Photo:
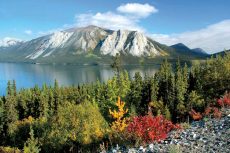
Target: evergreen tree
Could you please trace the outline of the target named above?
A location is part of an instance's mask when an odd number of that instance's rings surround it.
[[[170,65],[166,59],[161,65],[160,69],[159,70],[155,75],[156,75],[156,79],[158,83],[159,90],[158,91],[158,99],[161,99],[162,97],[162,100],[165,104],[169,106],[170,110],[175,111],[174,101],[175,97],[175,79],[172,70],[171,63]]]
[[[158,83],[155,75],[153,78],[152,77],[150,81],[151,85],[151,101],[157,101],[158,97],[158,92],[159,90]]]
[[[7,83],[7,95],[9,96],[13,95],[12,94],[11,82],[9,80]]]
[[[121,67],[121,58],[119,53],[116,53],[116,55],[113,60],[113,64],[112,62],[111,66],[115,71],[116,76],[117,76],[119,82],[120,77]]]
[[[60,99],[60,91],[58,81],[55,79],[53,91],[53,96],[54,104],[53,102],[54,106],[54,112],[57,112],[58,108],[59,105],[61,100]]]
[[[141,114],[146,114],[148,109],[148,106],[151,101],[152,91],[151,93],[152,86],[151,82],[151,78],[146,75],[145,76],[145,77],[142,84],[141,99],[142,97],[141,102],[139,109],[138,109]]]
[[[128,73],[127,71],[123,71],[122,73],[121,71],[120,80],[120,84],[118,84],[119,92],[119,96],[123,99],[125,99],[130,89],[130,82],[131,84]]]
[[[129,94],[128,95],[128,103],[129,107],[134,106],[135,106],[135,107],[137,110],[138,112],[140,108],[141,110],[140,106],[142,98],[142,78],[140,74],[140,72],[136,72],[134,78],[135,79],[131,81],[130,90]]]
[[[6,118],[5,118],[8,128],[9,126],[9,124],[14,122],[17,121],[18,117],[18,112],[16,108],[17,106],[17,100],[15,96],[13,95],[12,94],[12,88],[10,82],[8,82],[7,88],[7,92],[6,101],[4,106],[5,114]]]
[[[16,85],[16,81],[14,80],[13,79],[12,89],[12,93],[16,98],[17,92]]]
[[[30,134],[29,132],[30,138],[28,138],[28,139],[24,145],[24,149],[23,147],[24,153],[39,153],[41,150],[38,143],[38,139],[34,138],[34,132],[31,126],[30,129]]]
[[[203,98],[199,95],[198,94],[196,91],[191,91],[188,96],[188,101],[187,108],[189,112],[191,109],[199,110],[197,111],[202,111],[202,109],[204,106],[204,99],[201,99]]]
[[[181,116],[185,114],[186,110],[184,102],[185,102],[185,95],[187,91],[187,79],[183,78],[186,76],[183,75],[183,71],[180,65],[180,61],[178,60],[176,67],[175,86],[175,90],[176,98],[175,96],[176,109],[178,113],[177,114]]]
[[[171,115],[170,111],[167,106],[166,104],[164,111],[164,115],[167,120],[171,120]]]
[[[2,137],[3,128],[4,124],[4,118],[5,120],[4,113],[4,106],[2,98],[0,98],[0,137]],[[1,142],[0,140],[0,144],[1,146]]]

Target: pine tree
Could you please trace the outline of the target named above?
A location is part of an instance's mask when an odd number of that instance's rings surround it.
[[[12,93],[16,98],[17,93],[16,82],[17,81],[13,80],[12,89]]]
[[[113,64],[112,62],[111,66],[114,70],[115,68],[115,73],[118,79],[118,82],[120,78],[121,66],[121,58],[119,53],[117,53],[113,60]]]
[[[10,83],[10,80],[7,85],[7,92],[6,101],[4,107],[5,113],[6,119],[5,117],[7,125],[9,126],[9,124],[14,122],[17,121],[18,117],[18,112],[16,108],[18,104],[17,103],[17,98],[16,100],[17,96],[16,98],[12,93],[12,87]]]
[[[41,150],[38,143],[38,139],[34,138],[34,132],[31,126],[30,129],[30,134],[29,132],[30,138],[28,138],[28,139],[24,145],[24,149],[23,147],[24,153],[39,153]]]
[[[158,83],[155,75],[152,79],[151,77],[151,83],[150,81],[151,85],[151,101],[157,101],[158,97],[158,92],[159,90]]]
[[[167,120],[171,120],[171,115],[170,110],[169,110],[167,105],[166,104],[164,111],[164,115]]]
[[[139,109],[141,109],[140,106],[142,98],[142,78],[140,74],[140,72],[136,72],[134,78],[135,79],[131,81],[130,90],[130,92],[128,94],[128,103],[129,107],[131,106],[135,106],[135,107],[138,113]]]
[[[7,83],[7,95],[9,96],[13,95],[12,94],[11,82],[9,80]]]
[[[169,106],[170,110],[172,110],[174,111],[175,106],[174,102],[175,96],[175,81],[174,76],[172,70],[171,64],[168,63],[167,58],[161,65],[160,69],[159,70],[155,75],[156,79],[158,83],[159,90],[158,91],[158,99],[162,98],[162,100],[165,104]]]
[[[177,113],[180,117],[181,116],[185,114],[186,110],[184,102],[185,100],[185,95],[187,91],[187,79],[184,79],[183,72],[182,68],[181,67],[179,59],[176,66],[175,86],[175,95],[176,93],[175,101]]]
[[[187,108],[189,112],[192,108],[193,109],[201,111],[204,106],[204,99],[202,99],[202,97],[195,91],[191,91],[188,96],[188,101]]]
[[[123,71],[122,73],[121,71],[120,80],[120,84],[117,84],[119,89],[119,96],[124,99],[124,97],[125,99],[130,89],[130,82],[131,84],[128,73],[127,71]]]
[[[2,135],[1,135],[3,131],[4,121],[5,117],[4,116],[4,106],[2,98],[0,96],[0,137],[2,137]],[[1,141],[0,144],[1,146]]]
[[[59,104],[60,104],[60,93],[58,81],[55,79],[53,91],[53,95],[54,105],[54,112],[57,112]]]

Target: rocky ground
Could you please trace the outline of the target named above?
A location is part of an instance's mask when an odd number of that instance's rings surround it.
[[[108,153],[117,153],[121,152],[130,153],[159,153],[157,152],[163,153],[168,152],[175,153],[179,152],[188,153],[230,153],[230,109],[226,109],[223,114],[223,118],[219,119],[210,118],[206,120],[204,126],[202,121],[197,121],[193,122],[189,128],[179,131],[172,131],[169,135],[167,139],[158,143],[154,144],[150,144],[144,147],[142,145],[138,148],[131,148],[121,147],[117,146]]]

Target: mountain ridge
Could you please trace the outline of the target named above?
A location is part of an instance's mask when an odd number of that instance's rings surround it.
[[[34,39],[3,49],[0,48],[0,54],[1,56],[0,61],[6,61],[6,58],[11,61],[22,62],[30,62],[35,63],[39,62],[46,63],[53,63],[60,62],[64,63],[68,62],[73,63],[88,63],[87,60],[90,63],[108,63],[109,60],[118,53],[124,56],[128,59],[130,57],[142,59],[143,58],[147,60],[161,58],[173,58],[179,55],[186,58],[192,58],[190,53],[185,52],[181,52],[176,49],[172,47],[161,44],[146,36],[144,34],[137,31],[121,30],[114,30],[106,29],[99,27],[91,25],[86,27],[76,28],[72,28],[60,31]],[[201,58],[204,56],[194,54],[194,58]]]

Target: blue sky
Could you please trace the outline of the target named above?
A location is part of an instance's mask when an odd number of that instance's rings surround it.
[[[79,27],[93,24],[113,29],[127,29],[140,31],[160,42],[169,45],[180,42],[184,43],[192,48],[200,47],[210,52],[214,52],[230,48],[230,1],[226,0],[0,0],[0,40],[7,37],[20,39],[23,40],[28,40],[50,33],[72,27],[79,26]]]

